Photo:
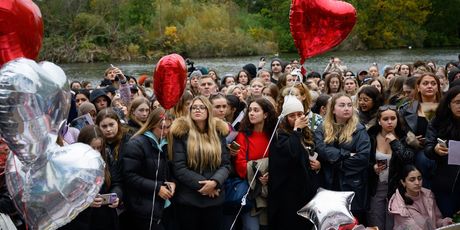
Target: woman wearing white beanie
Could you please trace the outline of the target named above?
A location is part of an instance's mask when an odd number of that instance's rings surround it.
[[[307,219],[303,218],[296,214],[299,209],[310,201],[316,193],[319,182],[319,172],[321,165],[314,152],[313,132],[309,129],[308,118],[304,114],[304,108],[301,102],[294,96],[289,95],[285,97],[282,112],[283,118],[270,146],[269,168],[268,207],[268,215],[269,225],[271,229],[283,229],[287,226],[291,229],[309,229],[313,226]]]

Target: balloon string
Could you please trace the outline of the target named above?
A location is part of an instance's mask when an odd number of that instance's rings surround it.
[[[160,165],[160,157],[163,152],[161,146],[161,142],[163,138],[163,134],[165,123],[164,121],[166,120],[165,117],[160,120],[161,124],[161,132],[159,141],[160,149],[159,147],[159,152],[157,160],[157,168],[155,174],[155,184],[154,188],[152,206],[150,220],[149,230],[153,229],[152,228],[153,220],[154,209],[156,198],[156,192],[158,184],[158,176]]]
[[[241,200],[240,208],[239,209],[234,219],[230,228],[230,230],[232,230],[242,210],[243,206],[247,205],[246,204],[246,200],[247,196],[251,189],[251,187],[255,180],[256,176],[260,170],[261,164],[258,164],[253,176],[249,184],[249,186],[245,194]],[[270,138],[266,148],[262,157],[263,158],[265,158],[268,152],[269,148],[280,122],[284,117],[284,116],[288,114],[283,114],[283,110],[278,118],[278,119]],[[297,76],[295,80],[293,85],[291,86],[289,90],[288,95],[290,95],[293,89],[299,80],[300,80],[298,76]],[[286,103],[290,99],[289,96],[286,101],[283,102]]]
[[[25,201],[23,201],[24,217],[26,230],[28,230],[27,218],[28,216]],[[16,174],[17,180],[17,182],[22,181],[19,176],[19,172],[18,172],[16,164],[16,160],[14,156],[13,155],[14,166]],[[24,183],[23,186],[23,190],[20,190],[19,193],[19,197],[22,201],[23,192],[24,188]],[[15,200],[16,199],[12,199],[14,203],[16,203]],[[17,203],[16,205],[18,207],[19,207]],[[16,155],[16,153],[13,154]]]

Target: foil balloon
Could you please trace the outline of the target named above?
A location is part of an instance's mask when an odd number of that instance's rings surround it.
[[[31,229],[55,229],[68,223],[82,211],[90,205],[99,191],[104,180],[104,162],[99,152],[96,151],[86,144],[78,143],[61,147],[51,141],[48,145],[44,155],[39,157],[31,166],[25,167],[14,154],[10,154],[7,163],[5,177],[8,189],[17,208]],[[49,140],[56,140],[56,135],[46,135]]]
[[[326,230],[333,229],[337,230],[342,225],[354,224],[354,218],[350,210],[353,197],[354,197],[354,192],[340,192],[328,190],[321,188],[319,188],[317,193],[311,201],[296,213],[299,215],[311,221],[315,226],[316,230]]]
[[[44,62],[39,65],[34,61],[24,58],[20,58],[4,64],[0,71],[0,130],[3,137],[22,163],[25,165],[31,165],[39,156],[43,154],[49,141],[47,134],[52,133],[56,134],[59,129],[60,122],[67,117],[70,100],[70,94],[67,84],[67,79],[63,71],[57,66],[51,63]]]
[[[334,0],[292,0],[290,12],[290,30],[296,47],[301,58],[302,65],[306,59],[329,50],[337,45],[347,37],[356,23],[356,11],[352,5],[346,2]]]
[[[185,62],[181,56],[177,54],[171,54],[161,58],[157,64],[154,73],[154,92],[156,97],[159,102],[165,109],[169,109],[173,107],[180,99],[185,89],[186,83],[186,78],[187,72]]]
[[[21,57],[26,57],[32,59],[37,58],[42,44],[43,36],[43,23],[40,11],[37,5],[30,0],[0,0],[0,66],[9,61]]]

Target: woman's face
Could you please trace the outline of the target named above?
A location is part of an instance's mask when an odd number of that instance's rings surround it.
[[[380,126],[381,126],[383,131],[387,133],[393,132],[395,129],[397,125],[398,118],[397,117],[396,111],[389,109],[388,110],[381,112],[381,116],[379,122]]]
[[[213,71],[209,71],[208,74],[211,78],[215,81],[217,77],[216,73]]]
[[[195,100],[192,104],[190,108],[191,108],[190,113],[191,111],[191,117],[193,121],[197,122],[202,121],[206,121],[208,117],[208,112],[206,106],[199,100]]]
[[[422,96],[429,97],[436,97],[436,95],[438,91],[438,86],[437,82],[435,78],[431,76],[424,76],[426,77],[421,76],[423,77],[418,86],[418,90]]]
[[[142,123],[146,122],[147,119],[149,115],[150,111],[149,105],[145,104],[147,103],[143,103],[137,107],[133,112],[133,115],[136,120],[142,122]]]
[[[352,79],[349,79],[345,80],[344,84],[344,88],[346,93],[351,93],[355,92],[355,91],[357,87],[357,86],[354,80]]]
[[[261,82],[257,81],[254,81],[251,85],[251,95],[255,96],[259,96],[262,95],[262,90],[264,86]]]
[[[305,115],[301,112],[294,112],[287,115],[287,117],[288,125],[289,123],[290,127],[294,127],[295,125],[295,121],[301,117],[303,115]]]
[[[322,93],[324,91],[325,85],[325,81],[321,80],[318,82],[318,88]]]
[[[400,76],[404,76],[406,77],[408,76],[410,71],[409,66],[405,65],[401,65],[400,68],[399,74]]]
[[[163,138],[167,137],[172,122],[170,119],[167,119],[163,120],[154,126],[152,131],[154,135],[158,138]]]
[[[376,80],[372,82],[371,85],[372,86],[373,86],[378,89],[379,92],[383,91],[382,90],[382,86],[379,81]]]
[[[358,104],[361,111],[366,112],[370,111],[373,107],[374,106],[373,101],[373,99],[367,95],[363,93],[361,93],[358,98]]]
[[[422,178],[421,173],[417,170],[413,170],[415,171],[411,171],[406,178],[402,181],[401,182],[404,187],[405,188],[407,193],[411,195],[416,195],[421,191],[422,185]]]
[[[240,101],[243,101],[244,99],[242,90],[238,87],[236,87],[233,91],[232,93],[233,95],[238,97]]]
[[[95,138],[91,141],[90,145],[93,149],[101,153],[102,152],[102,148],[103,144],[102,138]]]
[[[84,102],[85,102],[89,101],[87,97],[84,94],[80,93],[78,94],[77,94],[75,98],[76,104],[77,109],[78,109],[80,105]]]
[[[265,87],[262,92],[263,97],[264,96],[268,96],[273,97],[272,93],[271,92],[270,88],[266,87]]]
[[[191,87],[196,88],[200,87],[199,86],[198,76],[197,78],[197,76],[193,76],[192,78],[191,76],[190,83]]]
[[[460,94],[458,94],[453,98],[452,99],[450,103],[450,108],[454,117],[459,118],[460,118]]]
[[[265,116],[266,116],[261,106],[255,102],[252,102],[249,107],[248,111],[249,119],[250,123],[254,125],[259,124],[263,124],[264,122]]]
[[[213,111],[213,115],[223,120],[225,120],[225,115],[226,117],[228,107],[227,100],[224,98],[217,98],[212,100]]]
[[[227,77],[225,80],[225,86],[227,86],[227,87],[235,84],[235,81],[233,77]]]
[[[114,119],[107,117],[108,118],[104,118],[99,124],[99,128],[103,131],[102,132],[105,138],[109,139],[113,139],[117,134],[119,129],[117,121]]]
[[[394,73],[391,73],[387,74],[386,78],[386,82],[389,84],[391,80],[392,79],[396,76],[395,75]]]
[[[286,65],[284,72],[285,73],[291,73],[292,69],[292,67],[289,63],[288,65]]]
[[[351,118],[353,114],[353,107],[352,102],[350,98],[345,96],[343,96],[336,99],[336,102],[333,109],[333,113],[335,116],[336,120],[340,120],[342,121],[347,120]]]
[[[249,81],[248,75],[244,72],[240,72],[239,74],[238,83],[245,85],[249,84],[248,83],[248,79]]]
[[[339,91],[340,81],[337,77],[333,77],[333,79],[332,77],[329,83],[329,88],[331,93],[337,93]]]
[[[369,75],[373,77],[378,77],[379,75],[378,70],[376,66],[371,66],[369,69]]]
[[[290,86],[294,85],[294,83],[296,79],[296,77],[289,74],[286,76],[286,86],[290,87]]]

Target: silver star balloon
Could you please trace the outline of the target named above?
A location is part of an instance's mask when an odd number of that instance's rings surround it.
[[[354,222],[354,218],[350,210],[353,197],[354,197],[354,192],[341,192],[328,190],[321,188],[319,188],[316,195],[314,197],[310,202],[297,212],[297,214],[311,221],[315,226],[315,230],[321,230],[338,229],[342,225],[351,224]]]

